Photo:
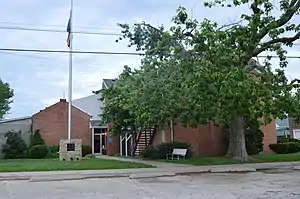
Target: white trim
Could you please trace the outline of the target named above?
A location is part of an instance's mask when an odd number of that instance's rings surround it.
[[[300,139],[300,138],[296,138],[295,136],[295,132],[298,131],[300,131],[300,129],[293,129],[293,138],[298,139]]]
[[[102,126],[92,126],[92,128],[95,128],[104,129],[108,128],[108,125],[104,125]]]
[[[107,90],[108,88],[108,86],[106,84],[104,80],[102,80],[103,83],[106,88]]]
[[[27,116],[25,117],[21,117],[8,119],[0,120],[0,123],[12,122],[16,121],[27,120],[33,118],[31,116]]]

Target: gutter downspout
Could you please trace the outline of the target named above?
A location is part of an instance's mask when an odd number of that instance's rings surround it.
[[[173,119],[171,119],[170,122],[170,130],[171,142],[174,142],[174,128]]]

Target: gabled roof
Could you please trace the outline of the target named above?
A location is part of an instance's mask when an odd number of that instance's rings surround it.
[[[21,117],[8,119],[0,120],[0,123],[5,123],[17,121],[26,120],[31,119],[31,116],[27,116],[25,117]]]
[[[99,100],[101,96],[99,92],[98,94],[91,95],[86,97],[80,98],[72,101],[72,105],[77,108],[93,117],[92,120],[98,120],[102,119],[98,116],[102,113],[102,102]]]
[[[289,122],[288,118],[283,119],[282,120],[280,119],[276,119],[276,129],[284,129],[289,128]]]
[[[115,83],[116,79],[103,79],[103,82],[104,88],[108,88]]]
[[[60,99],[60,101],[49,106],[45,108],[34,114],[33,115],[32,117],[34,117],[47,110],[51,109],[61,103],[65,103],[67,104],[69,103],[65,100],[67,99]],[[72,103],[72,107],[87,115],[91,116],[90,114],[81,109],[76,106],[75,107]],[[73,104],[73,101],[72,102]]]

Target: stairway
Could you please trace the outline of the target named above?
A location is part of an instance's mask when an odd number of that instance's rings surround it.
[[[142,150],[146,148],[147,146],[152,144],[155,133],[155,128],[151,128],[150,131],[143,131],[139,132],[136,138],[135,146],[134,150],[134,154],[135,156],[139,156]]]

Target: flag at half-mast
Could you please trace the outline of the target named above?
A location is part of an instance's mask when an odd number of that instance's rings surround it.
[[[68,21],[67,30],[68,34],[67,41],[67,45],[70,49],[71,41],[71,17],[72,17],[70,13],[70,17]]]

